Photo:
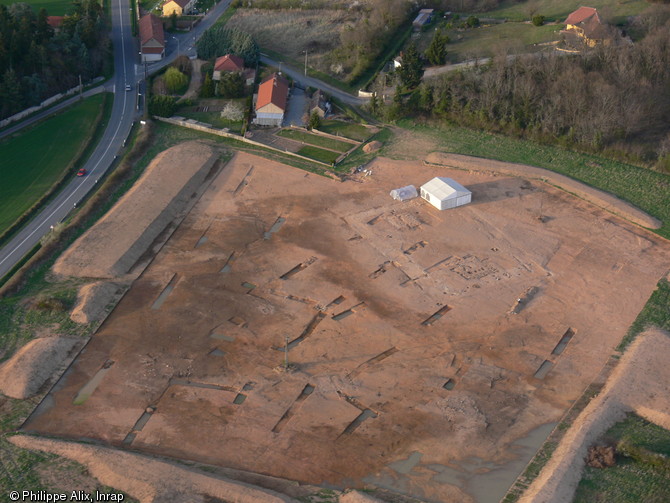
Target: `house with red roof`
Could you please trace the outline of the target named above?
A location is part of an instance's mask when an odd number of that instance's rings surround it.
[[[153,14],[148,14],[141,17],[139,22],[140,48],[142,62],[151,62],[161,60],[165,54],[165,39],[162,20]]]
[[[243,59],[237,55],[227,54],[217,58],[214,65],[213,76],[213,80],[217,81],[221,81],[221,74],[227,72],[237,72],[241,74],[246,85],[253,85],[256,74],[255,69],[245,68]]]
[[[61,27],[63,23],[64,17],[65,16],[47,16],[47,24],[52,27],[55,31],[58,31]]]
[[[255,109],[256,113],[256,117],[253,122],[260,125],[281,127],[287,107],[289,88],[288,81],[281,76],[275,73],[266,78],[259,86]]]
[[[610,43],[615,38],[617,33],[615,29],[603,21],[595,8],[583,6],[570,14],[565,21],[566,27],[562,34],[571,36],[578,41],[580,41],[589,47],[594,47],[598,44],[602,43],[606,45]]]

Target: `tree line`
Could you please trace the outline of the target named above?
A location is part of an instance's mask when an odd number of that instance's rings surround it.
[[[111,45],[108,35],[108,25],[101,5],[93,0],[78,0],[73,3],[73,12],[64,17],[62,25],[56,32],[47,22],[48,12],[42,8],[36,15],[30,4],[16,3],[8,6],[0,5],[0,118],[8,117],[26,108],[38,104],[46,98],[75,86],[79,83],[79,76],[85,82],[110,70],[111,60]]]
[[[213,59],[230,53],[243,58],[247,67],[254,67],[258,60],[260,51],[252,36],[235,28],[229,29],[221,25],[215,25],[204,32],[202,36],[198,41],[196,46],[199,58],[204,59]]]

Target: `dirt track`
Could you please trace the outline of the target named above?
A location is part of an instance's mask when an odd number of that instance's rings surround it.
[[[667,242],[542,182],[379,159],[369,165],[373,176],[342,184],[247,154],[236,154],[97,333],[77,361],[26,426],[26,430],[72,438],[95,438],[108,444],[218,464],[318,484],[382,486],[431,501],[473,501],[487,474],[494,474],[516,455],[513,445],[536,428],[555,422],[588,384],[636,316],[670,261]],[[387,195],[391,189],[411,183],[418,186],[437,175],[454,177],[473,191],[473,204],[441,213],[420,199],[400,204]],[[279,372],[285,335],[289,337],[293,372]]]

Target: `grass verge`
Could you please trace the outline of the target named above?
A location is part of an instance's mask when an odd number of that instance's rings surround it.
[[[290,129],[283,129],[277,134],[280,136],[303,142],[310,145],[336,151],[342,153],[346,152],[352,148],[353,144],[336,140],[331,138],[311,134],[303,131]]]
[[[27,130],[22,131],[0,143],[0,157],[2,164],[0,190],[0,245],[23,225],[73,176],[74,172],[90,155],[101,137],[109,118],[113,101],[106,92],[91,97],[54,116],[48,118]]]

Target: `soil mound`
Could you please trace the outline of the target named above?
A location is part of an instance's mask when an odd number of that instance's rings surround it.
[[[519,164],[504,162],[449,153],[435,152],[426,155],[425,163],[445,166],[474,171],[492,172],[546,181],[594,204],[610,212],[646,228],[657,229],[661,227],[662,222],[630,204],[619,199],[611,194],[588,186],[569,177],[541,168]]]
[[[382,143],[378,141],[371,141],[363,146],[362,150],[366,153],[369,153],[377,151],[382,147]]]
[[[586,464],[591,467],[598,468],[604,468],[614,466],[616,462],[615,448],[611,446],[601,446],[595,445],[590,447],[587,455]]]
[[[258,488],[243,483],[205,474],[174,464],[131,453],[118,451],[103,447],[21,435],[16,435],[9,440],[19,447],[53,453],[78,462],[86,466],[90,473],[103,484],[125,492],[143,503],[184,502],[207,501],[211,498],[240,503],[290,503],[296,500],[272,491]]]
[[[115,278],[128,273],[161,234],[168,230],[171,224],[185,215],[196,198],[196,193],[202,185],[218,157],[211,147],[202,143],[192,141],[175,146],[159,154],[152,162],[138,182],[99,222],[76,241],[61,257],[53,267],[55,273],[68,276],[99,278]]]
[[[58,368],[66,361],[80,341],[75,339],[60,337],[48,337],[35,339],[29,342],[15,353],[12,357],[0,366],[0,392],[7,396],[18,399],[25,399],[37,393]]]
[[[86,285],[80,288],[76,304],[71,313],[70,317],[74,322],[85,324],[102,321],[106,313],[106,306],[116,303],[125,290],[124,286],[118,283],[110,282],[98,282]]]

